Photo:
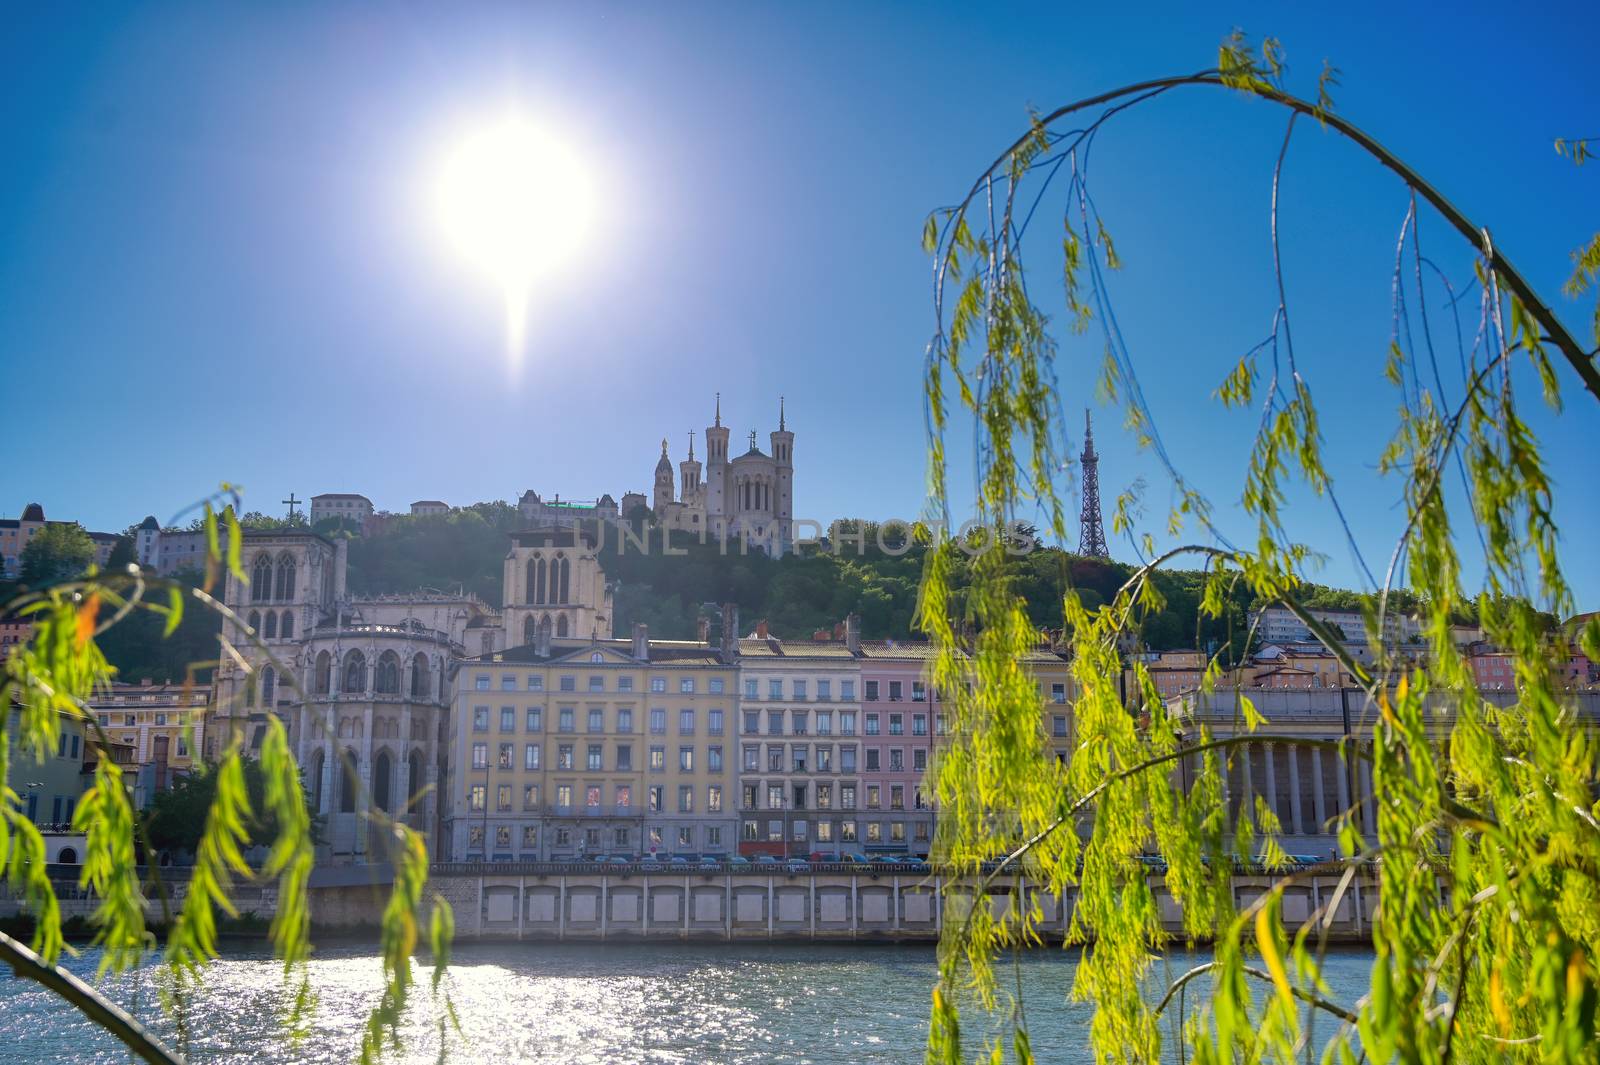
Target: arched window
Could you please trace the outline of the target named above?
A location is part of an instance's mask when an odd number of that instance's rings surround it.
[[[257,558],[253,568],[251,580],[251,602],[265,602],[271,600],[273,571],[271,559],[264,553]]]
[[[247,623],[252,635],[259,635],[261,631],[261,616],[259,611],[253,610],[248,614]]]
[[[536,623],[534,617],[530,614],[525,618],[523,628],[523,644],[531,644],[535,641],[536,633]]]
[[[383,749],[376,757],[373,768],[371,791],[373,804],[379,809],[386,811],[391,810],[392,761],[388,751]]]
[[[292,638],[294,627],[293,613],[289,611],[283,612],[279,630],[280,637],[286,639]]]
[[[359,786],[359,779],[357,775],[357,756],[354,749],[346,748],[342,754],[339,778],[339,811],[345,813],[353,813],[356,807],[356,793]]]
[[[419,751],[413,749],[408,760],[409,771],[408,782],[409,795],[405,796],[406,810],[410,812],[414,798],[424,786],[422,757]]]
[[[560,568],[559,602],[565,604],[570,602],[569,594],[570,574],[570,560],[563,557],[558,560]]]
[[[275,706],[275,672],[270,666],[262,670],[261,679],[262,706],[268,708]]]
[[[277,614],[272,611],[268,611],[265,616],[262,634],[264,639],[274,639],[277,635]]]
[[[312,753],[309,765],[309,780],[311,795],[311,808],[313,812],[323,812],[323,773],[325,762],[325,756],[323,751],[320,747]]]
[[[537,559],[536,582],[535,596],[533,602],[541,604],[546,603],[546,578],[547,574],[545,561],[542,557]]]
[[[399,694],[399,657],[392,651],[386,651],[380,657],[377,664],[374,685],[375,692],[387,694]]]
[[[280,601],[288,601],[293,599],[295,594],[296,574],[296,567],[294,559],[286,552],[280,555],[276,571],[276,599]]]
[[[342,691],[349,693],[359,693],[366,691],[366,669],[364,656],[358,651],[352,651],[347,657],[344,666]]]
[[[314,689],[316,693],[325,694],[330,691],[331,677],[331,657],[328,651],[324,650],[317,655],[315,667]]]
[[[69,865],[77,864],[77,858],[76,849],[69,847],[64,847],[58,853],[56,860],[56,864]]]
[[[411,669],[410,692],[412,699],[425,699],[428,695],[428,683],[427,679],[428,667],[426,657],[420,653],[414,656]]]
[[[557,622],[555,635],[559,638],[566,638],[569,634],[568,621],[566,615],[561,615]]]
[[[552,620],[549,614],[545,614],[542,618],[539,624],[539,638],[541,642],[547,642],[550,638],[552,634]]]
[[[530,603],[536,602],[535,597],[537,593],[537,559],[530,558],[526,563],[525,582],[526,587],[525,600]]]
[[[246,676],[245,682],[244,699],[244,706],[247,708],[252,708],[256,705],[257,697],[257,686],[260,680],[259,675]]]

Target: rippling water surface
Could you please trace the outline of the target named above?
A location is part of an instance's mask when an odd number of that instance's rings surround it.
[[[462,1027],[447,1036],[452,1061],[580,1063],[675,1062],[790,1063],[920,1062],[935,959],[932,945],[692,943],[526,943],[460,944],[447,981]],[[287,1046],[282,1025],[293,998],[279,967],[263,954],[235,953],[212,965],[203,989],[191,992],[185,1012],[189,1059],[198,1062],[349,1062],[356,1054],[361,1026],[381,987],[376,956],[365,948],[322,949],[310,969],[318,1000],[307,1038]],[[38,986],[0,973],[0,1063],[58,1063],[127,1060],[110,1038]],[[1047,948],[1023,957],[1021,975],[1034,1046],[1042,1061],[1077,1063],[1093,1060],[1083,1050],[1088,1010],[1065,1002],[1077,954]],[[388,1061],[437,1062],[441,1011],[429,996],[424,969],[420,988],[406,1018],[405,1047]],[[110,984],[112,996],[174,1043],[180,1027],[158,1008],[159,979],[148,970]],[[1336,999],[1352,1003],[1365,988],[1371,953],[1349,952],[1330,957],[1329,977]],[[70,963],[91,976],[95,957],[89,954]],[[1195,959],[1173,957],[1169,973],[1179,973]]]

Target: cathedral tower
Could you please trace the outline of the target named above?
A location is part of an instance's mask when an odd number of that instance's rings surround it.
[[[689,434],[689,448],[687,460],[679,464],[681,484],[680,497],[686,504],[691,504],[700,493],[701,483],[701,463],[696,460],[694,452],[694,434],[692,429]]]
[[[728,463],[729,430],[722,425],[720,414],[720,393],[716,395],[714,424],[706,429],[705,436],[707,455],[705,505],[708,525],[715,529],[717,521],[726,513],[726,475]]]
[[[658,516],[664,513],[668,505],[673,502],[673,470],[667,453],[668,447],[667,440],[663,438],[661,448],[661,455],[655,470],[653,501],[653,508]]]
[[[770,433],[770,442],[776,467],[776,480],[772,510],[779,532],[778,540],[784,551],[792,542],[793,510],[793,458],[792,453],[794,434],[787,430],[784,409],[784,400],[780,396],[780,414],[778,430]]]

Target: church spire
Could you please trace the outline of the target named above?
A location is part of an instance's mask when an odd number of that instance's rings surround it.
[[[720,412],[720,391],[716,392],[715,410],[714,427],[721,427]]]
[[[780,416],[779,431],[786,431],[785,420],[784,405],[785,401],[784,396],[780,395]]]
[[[689,461],[693,461],[695,457],[694,452],[694,430],[690,429],[688,432],[689,441],[688,452],[688,457]]]

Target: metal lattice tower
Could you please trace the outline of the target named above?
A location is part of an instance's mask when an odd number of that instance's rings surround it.
[[[1085,438],[1084,449],[1080,457],[1082,468],[1082,503],[1080,540],[1078,554],[1085,557],[1108,559],[1109,555],[1103,529],[1098,483],[1098,456],[1094,449],[1090,413],[1086,408],[1085,415]]]

